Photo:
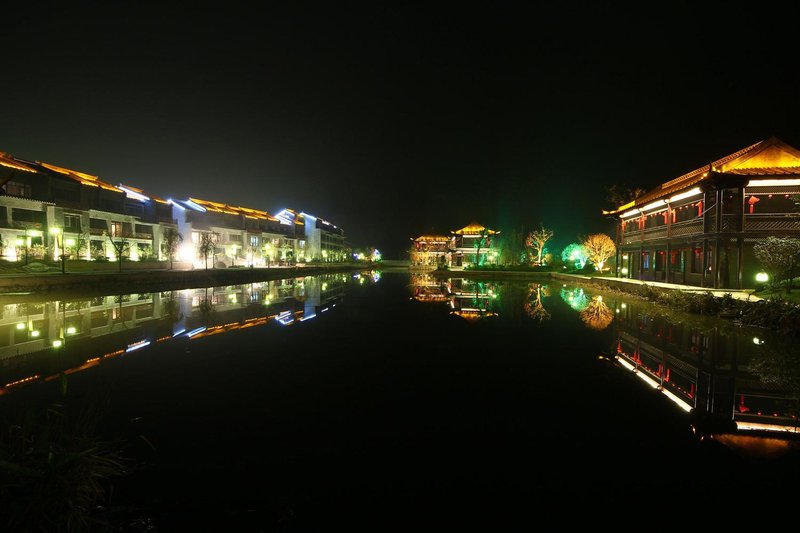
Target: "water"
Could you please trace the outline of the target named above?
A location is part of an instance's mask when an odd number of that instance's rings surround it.
[[[555,508],[600,505],[610,513],[620,505],[644,507],[688,499],[694,504],[725,504],[732,496],[781,504],[795,487],[800,469],[786,437],[796,424],[797,355],[785,338],[725,322],[669,312],[629,298],[560,283],[445,281],[399,273],[366,272],[302,278],[239,286],[51,301],[33,297],[4,297],[0,336],[1,409],[7,413],[47,402],[103,405],[103,431],[129,438],[140,469],[118,483],[115,501],[152,517],[162,529],[184,526],[263,530],[300,530],[308,527],[366,524],[381,526],[488,521],[491,525],[529,523],[534,512]]]

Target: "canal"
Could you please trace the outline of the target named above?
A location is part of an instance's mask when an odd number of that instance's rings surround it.
[[[221,287],[55,300],[30,294],[0,298],[0,411],[7,420],[52,404],[71,413],[94,412],[98,434],[120,439],[132,465],[128,475],[117,479],[108,513],[115,521],[144,520],[164,530],[185,527],[280,531],[336,525],[448,524],[486,520],[496,525],[534,522],[537,513],[555,506],[653,509],[689,501],[694,505],[727,505],[733,499],[782,505],[796,488],[800,467],[795,448],[800,355],[790,339],[720,319],[686,315],[625,296],[557,282],[497,282],[366,271]]]

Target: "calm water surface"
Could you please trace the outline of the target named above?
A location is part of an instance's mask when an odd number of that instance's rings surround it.
[[[419,274],[365,272],[302,278],[249,285],[55,301],[5,296],[0,327],[1,384],[0,407],[5,413],[48,402],[103,405],[103,431],[129,438],[141,467],[117,485],[116,501],[152,515],[161,529],[186,526],[263,530],[290,530],[323,525],[451,523],[483,519],[495,523],[531,523],[538,512],[558,506],[581,508],[596,504],[611,516],[623,505],[644,508],[677,501],[726,505],[730,500],[783,502],[800,480],[797,456],[785,442],[797,423],[797,352],[785,338],[719,321],[668,312],[635,300],[560,283],[439,281]]]

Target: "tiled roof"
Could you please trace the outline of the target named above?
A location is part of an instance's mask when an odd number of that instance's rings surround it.
[[[500,233],[498,231],[492,230],[485,227],[475,222],[474,222],[458,230],[451,232],[459,235],[477,235],[482,233],[485,231],[486,233],[491,235]]]
[[[227,204],[194,198],[190,198],[191,201],[201,206],[209,211],[242,216],[255,219],[261,219],[266,220],[277,221],[279,220],[265,211],[238,206],[231,206]]]
[[[758,142],[664,183],[640,196],[633,201],[612,211],[604,211],[604,215],[615,215],[669,196],[697,185],[708,177],[710,173],[714,174],[755,175],[795,175],[800,173],[800,151],[776,138],[772,137],[766,140]]]
[[[24,163],[16,160],[9,154],[4,153],[0,151],[0,166],[23,171],[35,173],[37,171],[34,167]]]
[[[122,193],[122,190],[110,184],[103,182],[96,176],[77,171],[72,170],[42,162],[37,162],[39,165],[52,171],[66,176],[84,185],[103,188],[104,189]]]

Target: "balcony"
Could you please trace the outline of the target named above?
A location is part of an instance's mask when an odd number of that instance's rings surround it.
[[[103,236],[106,232],[107,234],[107,229],[103,228],[89,228],[89,231],[90,235]]]
[[[763,214],[748,214],[744,216],[744,231],[749,232],[800,232],[800,213],[765,213]]]

